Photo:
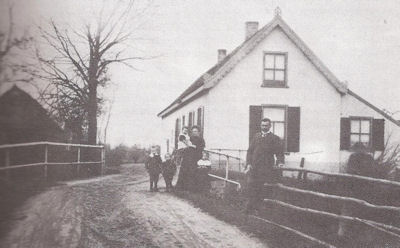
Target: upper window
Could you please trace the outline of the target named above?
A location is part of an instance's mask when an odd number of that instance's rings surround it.
[[[372,128],[371,127],[371,123],[372,119],[367,117],[351,117],[350,120],[350,147],[353,147],[356,143],[360,143],[366,148],[371,148],[371,132]]]
[[[280,138],[285,141],[286,133],[286,107],[282,106],[267,106],[263,107],[263,118],[269,118],[271,121],[271,132],[278,136]]]
[[[273,52],[264,52],[264,57],[263,80],[263,85],[261,86],[268,87],[287,87],[287,53]]]

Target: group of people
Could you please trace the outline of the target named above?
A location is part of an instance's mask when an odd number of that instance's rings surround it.
[[[208,158],[208,154],[204,152],[205,142],[200,133],[200,129],[197,125],[190,128],[184,126],[178,137],[178,141],[177,148],[172,155],[166,153],[164,162],[162,162],[159,154],[153,148],[146,163],[146,167],[150,176],[150,191],[158,191],[157,183],[161,172],[165,180],[166,190],[169,191],[173,189],[172,180],[177,170],[180,166],[178,178],[175,188],[179,190],[186,190],[196,192],[209,190],[210,184],[210,180],[208,174],[211,167],[211,163]],[[263,184],[277,182],[281,176],[280,171],[274,168],[284,165],[284,151],[281,139],[276,135],[271,132],[271,120],[267,118],[263,118],[260,124],[261,132],[255,134],[250,143],[246,160],[247,165],[245,170],[247,181],[248,202],[246,212],[250,213],[258,209],[264,197]]]
[[[145,165],[150,177],[150,191],[158,191],[158,180],[161,173],[165,181],[166,189],[167,193],[174,188],[172,184],[173,178],[177,171],[177,167],[180,168],[177,182],[175,187],[180,190],[199,191],[207,189],[209,185],[209,182],[207,174],[211,168],[211,163],[208,158],[208,154],[204,150],[205,142],[201,135],[200,127],[196,126],[192,126],[189,133],[189,128],[185,126],[182,130],[178,137],[177,149],[171,154],[167,153],[165,156],[165,161],[163,162],[156,147],[152,147],[148,158]]]
[[[150,178],[150,192],[158,192],[158,184],[160,173],[164,177],[166,188],[167,193],[172,190],[172,181],[174,176],[176,172],[176,166],[172,159],[170,154],[165,154],[165,161],[163,162],[157,150],[157,147],[153,146],[150,151],[150,153],[146,161],[145,166]]]
[[[189,132],[189,127],[183,127],[181,132],[178,137],[178,141],[177,148],[172,155],[166,153],[164,163],[161,158],[156,149],[152,148],[146,163],[146,168],[150,177],[150,191],[158,191],[158,185],[159,175],[162,174],[164,178],[167,192],[173,189],[172,181],[178,167],[180,168],[177,182],[175,188],[179,190],[186,190],[196,192],[208,190],[210,185],[208,173],[211,168],[211,163],[208,158],[208,154],[204,150],[205,146],[205,142],[200,133],[200,128],[197,126],[192,126]],[[247,163],[245,171],[247,176],[248,202],[246,212],[251,213],[258,208],[264,196],[263,187],[264,183],[272,183],[277,181],[281,177],[279,170],[275,170],[276,166],[281,166],[284,162],[284,152],[281,139],[271,132],[271,119],[265,118],[260,122],[261,132],[255,134],[249,146],[246,161]]]

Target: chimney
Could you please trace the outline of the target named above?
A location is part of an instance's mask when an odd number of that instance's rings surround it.
[[[222,61],[226,56],[227,51],[225,50],[227,49],[218,49],[218,63]]]
[[[259,23],[258,22],[250,21],[245,23],[246,27],[245,32],[245,40],[246,40],[253,35],[258,31],[258,27]]]

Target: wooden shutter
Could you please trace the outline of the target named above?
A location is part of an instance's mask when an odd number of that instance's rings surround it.
[[[180,133],[180,122],[179,118],[176,119],[175,130],[175,149],[179,148],[178,147],[178,137]]]
[[[348,118],[341,118],[340,127],[340,150],[348,150],[350,147],[350,119]]]
[[[261,132],[261,127],[260,127],[262,116],[262,106],[257,106],[251,105],[249,108],[249,144],[250,144],[252,139],[257,132]]]
[[[201,130],[201,137],[203,137],[204,133],[204,107],[199,107],[197,111],[197,117],[198,115],[197,124],[200,128]]]
[[[385,142],[384,137],[384,130],[385,124],[384,119],[373,119],[372,126],[372,146],[373,150],[378,151],[383,151],[384,149]]]
[[[197,111],[197,125],[201,127],[202,125],[202,109],[200,106]]]
[[[287,151],[290,152],[299,152],[300,138],[300,107],[288,107],[288,111],[287,130]]]
[[[192,127],[193,123],[193,114],[194,113],[190,112],[189,111],[188,122],[189,129]]]

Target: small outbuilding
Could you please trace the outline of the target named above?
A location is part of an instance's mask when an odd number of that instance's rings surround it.
[[[68,133],[63,130],[55,121],[51,119],[47,111],[43,108],[41,104],[35,100],[32,96],[15,85],[10,90],[6,91],[0,98],[0,144],[4,144],[23,143],[41,141],[66,142],[68,138]]]

